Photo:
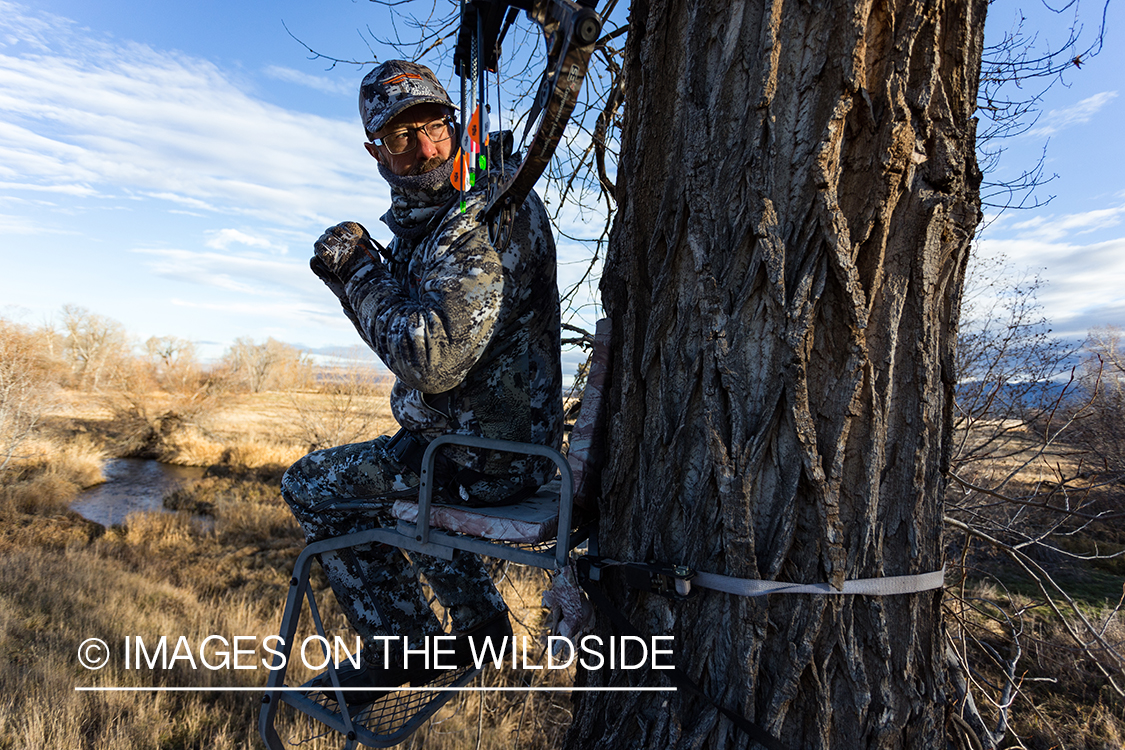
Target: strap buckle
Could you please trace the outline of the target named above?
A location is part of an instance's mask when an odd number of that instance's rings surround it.
[[[679,601],[690,599],[699,592],[693,588],[690,581],[696,576],[695,571],[686,566],[651,563],[647,564],[627,564],[624,571],[627,584],[634,588],[644,590],[667,599]]]
[[[692,588],[691,581],[696,576],[696,572],[687,566],[656,563],[626,563],[590,555],[583,555],[576,560],[580,578],[591,579],[592,568],[600,571],[615,567],[621,568],[628,586],[671,600],[680,601],[689,599],[698,594],[698,589]]]

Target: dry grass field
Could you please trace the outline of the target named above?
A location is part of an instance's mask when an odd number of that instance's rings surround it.
[[[370,388],[358,394],[306,391],[224,394],[199,408],[168,392],[99,396],[71,391],[58,393],[35,437],[24,443],[0,490],[0,750],[52,747],[127,750],[261,747],[257,735],[258,693],[171,693],[75,692],[75,686],[261,687],[267,679],[265,670],[191,669],[182,662],[166,670],[126,669],[119,658],[95,673],[79,666],[78,645],[94,636],[118,647],[126,636],[185,638],[197,644],[208,635],[251,636],[255,643],[276,632],[293,562],[304,543],[277,490],[282,471],[315,444],[373,437],[393,428],[384,389]],[[1125,736],[1125,710],[1088,655],[1075,648],[1066,630],[1075,619],[1068,610],[1060,618],[1028,577],[1005,555],[951,531],[951,581],[963,581],[946,599],[952,645],[973,654],[970,679],[984,716],[996,727],[1004,700],[1011,701],[1006,748],[1122,748]],[[465,693],[449,703],[403,747],[434,750],[559,747],[570,717],[566,693]],[[166,504],[185,511],[132,515],[124,526],[106,529],[67,510],[81,488],[99,482],[102,461],[126,453],[208,468],[206,477],[168,497]],[[1064,481],[1068,503],[1095,511],[1120,502],[1109,489],[1082,487],[1079,456],[1062,445],[1043,449],[1028,432],[1013,429],[993,460],[963,466],[963,479],[1036,499]],[[1086,524],[1079,532],[1064,524],[1050,530],[1049,507],[1007,506],[992,496],[963,488],[952,495],[950,513],[998,533],[1030,518],[1061,549],[1079,555],[1125,549],[1117,523]],[[1122,556],[1083,559],[1063,556],[1049,566],[1075,596],[1075,606],[1114,644],[1125,643],[1125,626],[1116,607],[1125,575]],[[512,607],[519,634],[541,632],[543,574],[514,566],[503,577],[502,591]],[[283,736],[314,750],[341,747],[339,738],[323,737],[307,722],[289,717],[279,726]],[[524,673],[489,671],[479,679],[493,685],[515,685]],[[541,679],[568,685],[571,673],[548,672]],[[969,454],[985,438],[976,433],[964,445]],[[1011,681],[1004,669],[1014,663],[1017,671]],[[326,617],[335,618],[329,593]]]
[[[193,669],[181,661],[173,669],[125,669],[121,663],[124,637],[141,635],[150,643],[163,634],[199,645],[208,635],[250,636],[253,644],[276,632],[287,574],[281,576],[269,554],[248,566],[259,570],[250,584],[223,576],[227,591],[218,595],[213,584],[198,586],[198,575],[162,575],[137,564],[138,556],[157,555],[186,562],[198,540],[191,530],[175,524],[143,523],[142,530],[98,540],[90,549],[26,549],[6,555],[0,574],[0,636],[5,666],[0,674],[5,700],[0,703],[0,748],[56,747],[125,750],[148,748],[214,748],[218,750],[257,747],[258,692],[165,693],[77,692],[75,686],[153,687],[261,687],[268,676],[264,668],[244,671]],[[439,749],[466,748],[555,748],[566,723],[567,698],[551,694],[513,697],[503,694],[465,693],[451,702],[411,739],[410,747]],[[539,580],[518,577],[501,587],[517,618],[536,629]],[[341,747],[339,738],[314,739],[321,732],[303,720],[288,717],[277,726],[282,737],[315,749]],[[93,673],[80,667],[75,656],[87,637],[100,637],[114,648],[115,659],[104,669]],[[212,566],[245,570],[249,559],[264,551],[244,548],[222,555],[204,551]],[[510,675],[490,670],[477,679],[486,684],[510,684]],[[256,664],[268,655],[260,651],[241,663]],[[570,676],[551,674],[554,684],[563,684]],[[221,654],[209,652],[213,664],[221,662]]]
[[[397,428],[388,405],[389,385],[376,385],[359,394],[299,390],[225,394],[195,411],[196,404],[182,405],[182,399],[164,392],[89,394],[77,391],[64,391],[45,415],[49,433],[64,441],[68,435],[86,433],[97,436],[111,455],[128,455],[144,450],[165,463],[208,466],[225,461],[257,467],[272,463],[288,465],[308,451],[317,430],[343,442],[372,438]],[[152,445],[144,445],[154,431],[159,439]]]
[[[124,526],[105,529],[66,509],[82,488],[101,481],[101,462],[145,444],[134,433],[149,426],[121,407],[121,399],[62,393],[47,414],[41,436],[23,445],[23,458],[0,490],[0,750],[53,747],[124,750],[261,747],[256,731],[260,692],[79,692],[77,686],[154,687],[261,687],[267,682],[267,670],[193,669],[180,659],[172,669],[126,669],[122,662],[125,636],[169,637],[169,651],[180,636],[197,645],[210,635],[249,636],[254,644],[277,632],[293,563],[303,544],[301,533],[277,492],[282,470],[307,451],[308,420],[340,410],[338,396],[313,392],[243,394],[226,399],[195,423],[178,423],[157,443],[160,459],[210,467],[207,477],[165,499],[178,507],[206,509],[205,513],[134,513]],[[464,693],[445,706],[407,745],[418,749],[489,748],[543,748],[557,747],[568,721],[566,694]],[[517,635],[538,635],[544,574],[516,567],[504,574],[500,589],[511,606]],[[363,423],[372,438],[393,426],[384,391],[349,400],[348,410],[365,412]],[[305,720],[287,715],[278,725],[281,735],[312,750],[341,747],[339,737],[324,737]],[[103,670],[86,671],[77,660],[80,643],[95,636],[110,644],[116,658]],[[173,405],[167,394],[150,394],[145,404],[149,414],[166,414]],[[477,679],[488,684],[512,684],[513,675],[491,669]],[[321,577],[315,583],[332,618],[332,597]],[[545,679],[568,685],[572,674],[553,672]],[[260,649],[247,663],[270,656]]]

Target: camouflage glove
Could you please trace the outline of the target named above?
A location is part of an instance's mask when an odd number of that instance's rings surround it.
[[[371,238],[366,229],[356,222],[343,222],[326,230],[314,244],[315,255],[329,272],[345,283],[364,262],[377,260],[378,256]],[[313,271],[318,271],[314,265]]]
[[[314,255],[310,262],[310,267],[314,274],[320,278],[339,299],[344,300],[347,299],[344,285],[334,273],[330,271],[324,262],[320,257]]]

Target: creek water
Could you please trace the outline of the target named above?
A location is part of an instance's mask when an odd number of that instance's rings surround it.
[[[129,458],[109,460],[103,470],[107,481],[80,494],[71,507],[75,511],[87,519],[108,526],[122,524],[130,513],[138,511],[158,511],[163,509],[162,500],[166,494],[194,480],[202,478],[205,470],[200,467],[173,466],[152,460]]]

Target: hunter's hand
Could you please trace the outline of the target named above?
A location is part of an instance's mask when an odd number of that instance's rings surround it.
[[[315,256],[321,260],[326,268],[343,282],[347,281],[364,261],[372,260],[378,257],[371,239],[366,229],[356,222],[343,222],[326,230],[314,244]]]

